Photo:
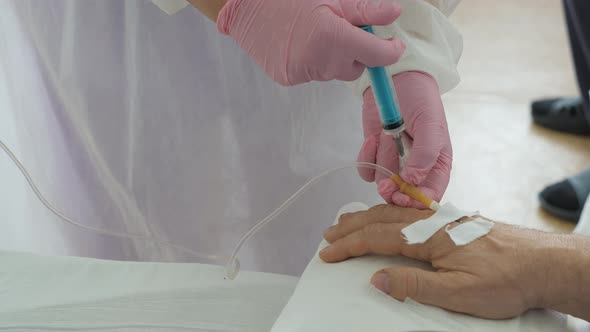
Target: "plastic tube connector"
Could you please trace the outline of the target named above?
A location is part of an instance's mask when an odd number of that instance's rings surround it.
[[[439,203],[435,201],[420,190],[414,186],[406,182],[397,174],[394,174],[390,177],[393,182],[397,184],[400,189],[400,191],[419,203],[421,203],[428,208],[434,211],[438,210],[440,207]]]

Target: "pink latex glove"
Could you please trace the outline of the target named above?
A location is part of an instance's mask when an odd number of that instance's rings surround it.
[[[438,86],[436,80],[428,74],[411,71],[392,76],[399,102],[401,112],[405,122],[407,136],[405,140],[409,155],[406,160],[406,164],[400,175],[407,182],[416,186],[436,201],[440,201],[448,185],[452,163],[452,149],[447,124]],[[358,161],[375,163],[397,173],[399,169],[399,161],[397,149],[391,136],[383,134],[382,126],[372,90],[368,88],[363,95],[363,124],[365,140],[358,157]],[[398,186],[384,175],[371,169],[359,168],[359,174],[364,180],[377,183],[379,193],[387,202],[406,207],[426,208],[423,205],[412,200],[406,195],[401,193]]]
[[[386,25],[392,23],[400,15],[401,9],[400,5],[389,1],[377,2],[366,0],[228,0],[218,15],[217,24],[219,31],[234,38],[241,47],[255,60],[274,81],[284,86],[294,85],[310,81],[325,81],[334,79],[350,81],[359,78],[366,66],[385,66],[397,62],[406,48],[400,40],[383,40],[355,26],[364,25]]]

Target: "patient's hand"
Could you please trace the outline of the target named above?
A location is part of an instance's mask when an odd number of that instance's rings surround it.
[[[465,246],[456,246],[443,229],[423,244],[408,245],[401,235],[401,229],[418,220],[427,218],[432,212],[397,207],[392,205],[378,205],[366,211],[341,215],[338,224],[325,231],[324,238],[332,244],[320,252],[320,257],[327,262],[337,262],[366,254],[401,255],[432,263],[435,272],[412,268],[395,268],[378,271],[370,280],[375,286],[396,299],[403,300],[408,297],[416,301],[484,318],[499,319],[514,317],[532,308],[551,308],[586,319],[590,319],[590,301],[586,299],[590,294],[590,244],[587,238],[571,235],[552,234],[496,223],[487,235]]]

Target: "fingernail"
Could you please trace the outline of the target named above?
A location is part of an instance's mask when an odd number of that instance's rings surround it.
[[[387,273],[381,272],[374,277],[372,283],[376,288],[387,294],[391,294],[391,282],[390,277]]]

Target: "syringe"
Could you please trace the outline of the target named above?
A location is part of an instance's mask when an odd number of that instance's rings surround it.
[[[396,145],[399,155],[399,166],[400,172],[404,165],[406,155],[402,137],[402,134],[405,129],[404,121],[401,114],[391,76],[385,67],[367,67],[371,82],[371,84],[377,107],[378,107],[383,127],[384,133],[392,136]],[[359,27],[372,34],[375,34],[372,26],[368,25]]]

